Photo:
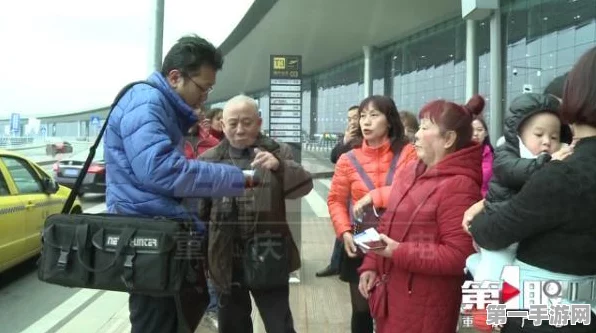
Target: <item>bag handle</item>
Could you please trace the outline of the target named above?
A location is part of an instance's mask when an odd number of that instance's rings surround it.
[[[146,84],[157,89],[157,87],[152,83],[148,81],[136,81],[128,84],[120,90],[110,107],[110,110],[94,143],[89,149],[89,154],[85,162],[67,199],[66,200],[62,210],[62,214],[69,214],[72,208],[74,201],[80,190],[81,185],[94,157],[103,135],[107,127],[109,118],[116,105],[128,90],[137,84]]]

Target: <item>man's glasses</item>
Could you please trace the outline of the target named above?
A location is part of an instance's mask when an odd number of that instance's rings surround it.
[[[213,87],[205,88],[200,85],[189,76],[190,75],[184,74],[197,88],[201,93],[209,94],[210,93],[213,91]]]

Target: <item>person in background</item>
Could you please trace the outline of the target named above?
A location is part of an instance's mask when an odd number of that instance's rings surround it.
[[[195,110],[199,120],[196,125],[191,128],[184,146],[185,156],[190,159],[195,159],[207,150],[217,145],[221,141],[222,133],[219,131],[212,130],[212,123],[214,123],[213,119],[219,111],[219,116],[221,120],[221,109],[217,109],[214,111],[205,112],[200,109]]]
[[[358,107],[360,107],[356,105],[349,107],[347,115],[348,125],[346,129],[343,137],[336,145],[331,152],[330,159],[333,164],[336,164],[340,156],[353,148],[353,143],[358,141],[362,138],[362,134],[359,129],[359,124]]]
[[[358,106],[351,106],[348,110],[347,117],[348,125],[343,137],[332,150],[330,158],[332,163],[335,164],[341,155],[353,148],[352,146],[354,142],[361,140],[362,136],[359,125],[359,121]],[[343,247],[343,242],[339,239],[335,237],[334,244],[330,262],[327,267],[316,273],[316,277],[325,277],[339,274],[339,270],[341,262]]]
[[[193,221],[198,235],[206,236],[206,227],[196,211],[187,207],[198,207],[197,199],[201,197],[216,198],[241,195],[244,191],[245,177],[241,169],[235,166],[206,163],[186,158],[183,151],[185,136],[189,128],[197,123],[198,119],[194,111],[202,106],[216,81],[216,73],[223,67],[223,58],[219,50],[203,38],[193,35],[180,38],[165,56],[161,70],[151,74],[148,79],[155,87],[139,83],[125,93],[114,108],[108,121],[104,142],[106,169],[106,203],[108,212],[113,214],[155,216],[161,216]],[[176,298],[171,296],[162,297],[132,293],[129,297],[129,308],[132,333],[153,333],[176,332],[183,329],[185,316],[177,311]],[[206,300],[201,308],[187,308],[186,303],[182,305],[182,312],[196,314],[191,326],[198,323],[207,305]],[[183,200],[196,201],[195,205],[185,205]]]
[[[481,191],[483,197],[485,197],[488,190],[488,185],[492,177],[493,171],[492,172],[494,153],[494,149],[490,141],[487,124],[481,116],[476,116],[472,123],[473,131],[472,140],[482,145],[483,147],[482,172],[483,170],[483,181]]]
[[[208,131],[207,139],[199,141],[197,145],[197,152],[199,156],[207,150],[216,146],[224,137],[221,124],[221,120],[223,111],[220,107],[208,110],[205,114],[205,120],[201,126],[204,131]],[[207,324],[213,329],[218,330],[218,307],[219,299],[217,291],[212,282],[211,278],[207,278],[207,283],[210,299],[210,301],[205,313],[205,319],[207,320]]]
[[[385,247],[381,249],[368,251],[359,269],[360,277],[359,289],[362,295],[367,298],[379,333],[407,332],[412,333],[452,333],[456,331],[462,297],[461,287],[463,283],[465,260],[473,252],[472,239],[461,227],[461,220],[467,208],[481,198],[482,173],[481,168],[482,146],[472,141],[472,121],[474,116],[483,111],[484,99],[476,94],[465,106],[442,100],[435,100],[425,105],[420,112],[420,128],[416,135],[415,147],[419,158],[406,165],[397,176],[400,180],[393,183],[386,209],[377,228]]]
[[[376,187],[386,186],[395,181],[394,176],[405,163],[414,156],[414,150],[412,146],[404,136],[403,126],[399,118],[398,111],[392,99],[384,96],[372,96],[363,100],[358,110],[359,118],[359,128],[362,134],[362,139],[354,144],[354,149],[340,156],[331,183],[328,199],[329,212],[337,237],[343,239],[344,249],[342,256],[340,271],[340,279],[349,284],[352,307],[351,322],[351,333],[373,333],[373,322],[367,302],[358,291],[358,276],[357,269],[362,262],[362,253],[357,252],[353,237],[357,233],[361,231],[357,227],[351,211],[351,204]]]
[[[534,173],[518,194],[490,214],[481,207],[467,212],[473,218],[467,227],[478,246],[490,250],[502,250],[518,242],[517,258],[514,263],[519,269],[520,294],[524,303],[529,304],[533,301],[539,304],[545,304],[543,300],[538,299],[542,293],[531,293],[524,289],[527,281],[557,281],[560,287],[559,294],[561,304],[590,304],[592,311],[585,309],[591,323],[563,323],[563,327],[557,327],[546,320],[536,326],[521,318],[508,318],[501,333],[591,333],[596,332],[595,298],[593,292],[596,281],[596,226],[594,219],[596,212],[596,48],[592,48],[581,56],[567,77],[562,100],[561,117],[571,125],[576,142],[570,155],[562,161],[553,161]],[[537,297],[531,300],[532,294]]]
[[[209,133],[220,142],[224,137],[222,125],[222,121],[223,109],[219,108],[214,108],[207,111],[205,115],[206,119],[208,119],[210,123]]]
[[[413,113],[406,111],[400,111],[400,119],[404,127],[405,136],[413,143],[415,140],[415,134],[418,130],[419,129],[419,125],[418,121],[416,117]]]
[[[568,73],[566,73],[560,76],[559,76],[552,80],[544,90],[544,94],[548,94],[556,97],[562,104],[563,89],[565,83],[567,79]],[[571,128],[567,123],[561,129],[561,138],[568,138],[573,137],[573,134]],[[569,142],[562,141],[566,144]]]
[[[543,93],[551,95],[562,101],[562,99],[564,88],[565,83],[567,79],[569,73],[566,73],[562,75],[555,78],[548,84]]]

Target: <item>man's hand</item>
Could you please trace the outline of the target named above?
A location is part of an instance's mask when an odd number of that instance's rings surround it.
[[[254,168],[258,167],[269,170],[274,171],[278,169],[280,162],[272,153],[255,148],[256,155],[253,162],[251,163],[251,167]]]
[[[203,120],[199,122],[199,125],[203,130],[208,131],[209,131],[211,127],[211,123],[209,119],[203,119]]]
[[[376,279],[377,275],[378,274],[374,271],[364,271],[360,276],[359,283],[358,287],[360,292],[365,299],[368,299],[370,291],[372,288]]]
[[[357,137],[358,131],[359,130],[357,126],[350,126],[346,131],[344,134],[344,136],[343,141],[344,145],[349,143],[350,141],[356,137]]]
[[[398,248],[400,243],[394,240],[383,234],[380,234],[380,240],[386,244],[388,245],[383,249],[377,250],[372,250],[370,251],[375,253],[377,253],[376,254],[387,258],[391,258],[393,256],[393,252]]]
[[[485,200],[484,199],[476,203],[466,210],[466,211],[463,218],[462,225],[463,228],[466,233],[470,234],[468,229],[469,229],[471,223],[474,217],[481,212],[484,208],[484,204]]]

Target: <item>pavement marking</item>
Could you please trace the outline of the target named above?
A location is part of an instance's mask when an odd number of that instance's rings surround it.
[[[330,189],[331,184],[331,180],[329,179],[319,179],[319,183],[320,182],[326,187],[329,189]]]
[[[96,296],[98,293],[103,292],[102,290],[88,289],[82,289],[63,302],[53,310],[25,329],[20,333],[32,333],[47,332],[68,317],[75,311],[81,307],[92,298]],[[102,203],[84,210],[84,213],[94,214],[103,212],[107,209],[105,203]]]
[[[101,203],[101,204],[96,205],[88,208],[84,210],[84,213],[95,214],[102,213],[106,211],[107,209],[107,207],[105,203]]]
[[[328,218],[330,217],[327,203],[317,191],[313,189],[308,195],[304,197],[308,204],[316,215],[317,217],[322,218]]]
[[[82,289],[76,293],[53,310],[25,329],[20,333],[35,333],[46,332],[50,330],[58,324],[65,318],[78,309],[92,298],[102,291],[101,290],[87,289]]]

